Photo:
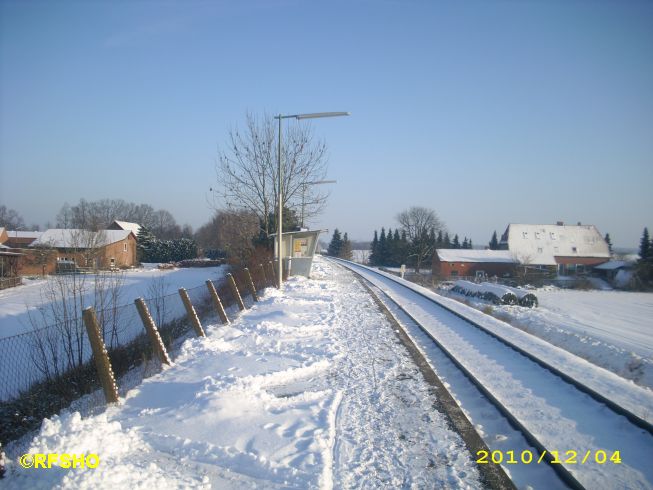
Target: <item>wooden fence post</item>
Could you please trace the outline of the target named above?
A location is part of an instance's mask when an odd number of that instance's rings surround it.
[[[212,281],[208,280],[207,279],[206,284],[214,303],[214,305],[223,324],[230,324],[229,320],[225,312],[223,305]]]
[[[265,288],[269,286],[269,282],[266,276],[265,269],[262,263],[261,265],[260,263],[261,275],[263,282],[263,288]]]
[[[204,337],[205,335],[199,319],[193,306],[191,302],[187,292],[183,287],[178,290],[181,297],[187,312],[188,317],[191,322],[196,333],[198,337]]]
[[[234,297],[237,303],[239,308],[241,311],[245,309],[245,306],[243,301],[239,292],[233,276],[231,273],[229,273],[226,275],[232,291]]]
[[[141,298],[136,298],[135,303],[143,324],[147,333],[154,352],[162,363],[169,365],[171,364],[170,360],[155,323],[144,300]]]
[[[93,307],[88,307],[82,311],[82,317],[85,324],[92,350],[94,362],[97,370],[107,403],[113,403],[118,402],[119,397],[115,379],[106,348],[100,333],[100,328]]]
[[[252,279],[250,272],[248,268],[245,268],[244,271],[247,277],[247,284],[250,291],[250,293],[254,301],[257,302],[259,301],[255,286]]]

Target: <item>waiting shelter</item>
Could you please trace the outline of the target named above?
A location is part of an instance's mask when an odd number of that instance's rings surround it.
[[[310,277],[310,272],[313,258],[317,247],[319,234],[328,230],[302,230],[298,231],[284,232],[282,236],[283,267],[288,276],[295,275]],[[275,238],[275,259],[279,257],[276,234],[269,235]]]

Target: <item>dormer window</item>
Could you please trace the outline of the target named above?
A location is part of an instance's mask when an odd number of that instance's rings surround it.
[[[554,232],[550,232],[550,236],[551,240],[556,240],[557,238],[556,233]]]
[[[522,231],[522,238],[524,239],[528,239],[528,232],[524,231],[523,233]]]

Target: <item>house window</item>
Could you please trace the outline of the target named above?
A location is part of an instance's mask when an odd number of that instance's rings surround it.
[[[551,240],[556,240],[557,238],[556,233],[554,232],[550,232],[550,236]]]
[[[453,277],[457,277],[458,275],[458,271],[454,270],[452,272],[451,270],[450,276]]]
[[[522,238],[524,239],[528,239],[528,232],[524,231],[523,233],[522,231]]]
[[[125,242],[123,245],[123,251],[126,252],[127,252],[127,245]]]
[[[535,238],[536,240],[540,240],[541,238],[541,233],[539,232],[535,232]]]

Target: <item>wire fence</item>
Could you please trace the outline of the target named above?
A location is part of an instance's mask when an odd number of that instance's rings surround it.
[[[92,358],[92,351],[87,332],[80,311],[69,311],[62,321],[10,337],[0,339],[0,443],[6,443],[38,427],[43,418],[50,416],[69,406],[87,415],[105,404],[99,376]],[[108,306],[95,311],[101,335],[107,350],[119,393],[123,394],[149,376],[159,371],[161,364],[152,347],[135,303]],[[167,351],[174,356],[175,349],[186,338],[195,334],[182,299],[178,293],[155,295],[144,300]],[[246,308],[252,306],[256,292],[273,285],[272,268],[260,266],[251,269],[252,289],[246,270],[230,270]],[[206,283],[186,290],[198,317],[206,324],[221,322]],[[229,318],[233,318],[238,314],[237,295],[231,288],[227,276],[212,282]]]

